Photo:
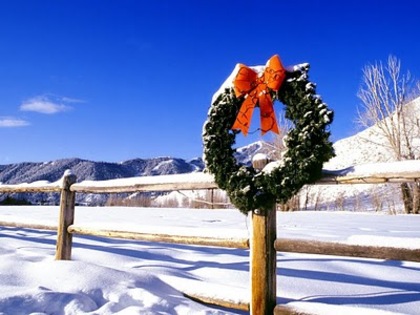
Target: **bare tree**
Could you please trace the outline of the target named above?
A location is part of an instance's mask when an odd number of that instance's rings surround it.
[[[385,65],[381,62],[365,66],[363,69],[363,75],[362,84],[358,92],[358,96],[361,101],[361,106],[358,113],[358,121],[361,126],[366,127],[376,126],[375,130],[384,140],[380,145],[388,146],[394,156],[394,160],[399,161],[419,158],[418,146],[414,145],[420,138],[420,124],[416,114],[416,105],[420,107],[420,82],[414,80],[409,71],[402,73],[400,60],[394,56],[390,55]],[[418,183],[411,185],[404,183],[401,186],[402,196],[406,213],[420,213],[420,187]]]

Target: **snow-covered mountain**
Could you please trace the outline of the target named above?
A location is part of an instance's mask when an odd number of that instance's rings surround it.
[[[192,159],[188,161],[180,158],[164,157],[157,158],[143,159],[134,159],[118,163],[98,162],[80,159],[78,158],[64,159],[40,163],[20,163],[5,165],[0,165],[0,183],[7,184],[30,183],[35,181],[44,180],[51,182],[59,180],[68,168],[77,176],[78,181],[91,180],[103,180],[141,176],[148,176],[198,172],[203,170],[204,164],[201,158]],[[27,200],[35,204],[57,204],[59,196],[56,194],[48,194],[36,193],[34,194],[22,194],[14,195],[15,198]],[[78,194],[76,202],[92,205],[102,204],[109,198],[105,195]],[[0,199],[1,200],[7,196],[3,195]]]
[[[186,173],[200,171],[203,169],[204,165],[201,159],[199,158],[188,161],[179,158],[165,157],[159,157],[157,158],[128,160],[120,163],[96,162],[77,158],[65,159],[40,163],[19,163],[0,166],[0,182],[5,184],[28,183],[40,180],[45,180],[53,182],[61,178],[65,170],[70,169],[77,176],[78,181],[89,180],[102,180],[140,176],[147,176]]]
[[[363,185],[352,185],[313,186],[302,191],[301,196],[307,194],[312,199],[309,203],[309,208],[328,209],[367,210],[386,211],[393,213],[403,210],[402,202],[399,184]],[[397,158],[382,130],[376,124],[361,131],[352,136],[342,139],[334,143],[334,147],[336,156],[324,164],[324,169],[334,170],[341,169],[356,165],[381,162],[387,162],[396,161]],[[410,145],[410,151],[414,154],[416,159],[420,157],[420,98],[417,98],[404,106],[404,113],[407,135]],[[401,156],[407,155],[407,146],[401,145]],[[395,115],[388,117],[383,121],[389,123],[393,118],[396,123],[398,120]],[[403,128],[399,124],[397,128]]]
[[[190,160],[186,160],[181,158],[165,157],[156,157],[158,158],[141,159],[141,158],[129,160],[118,163],[92,161],[76,158],[63,159],[46,162],[27,162],[4,165],[0,165],[0,183],[7,184],[30,183],[35,181],[44,180],[53,182],[61,178],[66,169],[70,169],[77,176],[78,182],[86,180],[103,180],[141,176],[149,176],[175,174],[197,172],[203,171],[204,167],[204,163],[201,157],[194,158]],[[236,157],[240,164],[250,164],[250,158],[256,153],[264,149],[265,145],[263,142],[259,141],[237,149]]]
[[[376,126],[373,126],[355,134],[355,135],[339,140],[333,144],[336,156],[326,163],[325,163],[324,168],[329,169],[339,169],[361,164],[392,161],[394,158],[393,153],[387,145],[385,140]]]
[[[64,159],[46,162],[27,162],[4,165],[0,165],[0,184],[12,184],[29,183],[42,180],[43,181],[55,182],[61,178],[66,170],[71,170],[77,177],[78,182],[86,180],[95,180],[93,181],[142,176],[151,176],[186,173],[199,172],[203,171],[204,167],[204,163],[201,157],[194,158],[190,160],[186,160],[181,158],[165,157],[156,157],[158,158],[140,159],[133,159],[118,163],[102,162],[93,161],[76,158]],[[33,193],[27,194],[21,193],[19,194],[14,194],[13,198],[25,200],[35,204],[57,204],[59,201],[59,196],[53,193],[49,194],[43,193]],[[78,194],[76,201],[81,204],[94,205],[102,205],[108,200],[108,195],[104,194]],[[257,142],[243,148],[239,148],[236,156],[240,163],[250,163],[249,156],[253,156],[253,152],[258,152],[263,146],[263,142]],[[9,194],[0,195],[0,201],[5,199]]]
[[[257,153],[267,153],[271,148],[268,144],[262,141],[258,141],[239,148],[237,148],[235,156],[238,163],[246,165],[251,165],[251,161],[253,156]]]
[[[335,157],[325,164],[325,169],[338,169],[360,164],[395,161],[396,157],[389,144],[389,142],[384,135],[384,133],[376,124],[371,127],[365,129],[352,136],[342,139],[334,143]],[[416,156],[419,155],[420,149],[420,96],[404,106],[404,114],[406,117],[405,121],[410,144],[412,145],[411,150],[415,152]],[[402,144],[402,156],[406,148]],[[391,121],[389,116],[386,120],[387,124]],[[398,121],[394,115],[394,122]]]

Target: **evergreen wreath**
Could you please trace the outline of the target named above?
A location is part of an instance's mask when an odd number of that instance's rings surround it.
[[[293,125],[284,140],[287,150],[284,154],[282,160],[271,163],[261,171],[256,170],[250,166],[238,164],[234,155],[236,151],[233,147],[239,130],[231,130],[245,97],[236,98],[233,88],[228,88],[218,96],[210,108],[207,119],[203,127],[204,159],[207,171],[214,175],[216,182],[220,188],[226,191],[232,203],[244,214],[256,209],[264,210],[271,209],[276,202],[285,203],[306,184],[312,183],[321,178],[323,164],[335,155],[332,144],[329,140],[330,132],[326,129],[333,119],[333,113],[315,92],[316,85],[308,80],[309,64],[302,64],[286,69],[284,82],[277,91],[269,91],[273,100],[279,100],[285,107],[285,116]]]

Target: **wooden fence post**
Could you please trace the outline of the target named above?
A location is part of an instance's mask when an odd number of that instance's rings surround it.
[[[60,212],[57,233],[56,255],[55,258],[57,260],[71,260],[72,240],[72,234],[67,231],[68,227],[74,223],[75,197],[75,192],[70,190],[71,185],[76,182],[76,176],[69,171],[65,171],[62,181],[62,187],[60,199]]]
[[[276,303],[276,268],[276,251],[274,247],[274,243],[276,239],[276,207],[274,204],[272,209],[257,209],[252,212],[252,234],[250,244],[250,278],[251,292],[250,315],[264,315],[273,314]],[[262,169],[268,161],[253,160],[253,166],[257,169]]]

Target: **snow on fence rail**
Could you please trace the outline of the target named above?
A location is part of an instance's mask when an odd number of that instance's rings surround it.
[[[285,305],[276,305],[276,251],[345,256],[399,260],[420,261],[420,249],[406,249],[391,247],[384,247],[353,245],[339,243],[321,242],[276,238],[276,210],[267,211],[255,210],[252,214],[252,234],[250,239],[235,239],[181,236],[162,234],[154,234],[107,230],[89,229],[74,225],[75,199],[75,193],[114,193],[144,191],[163,191],[209,189],[218,188],[212,176],[208,174],[201,173],[130,178],[101,181],[86,181],[76,184],[76,176],[70,172],[66,171],[62,179],[54,183],[49,183],[44,181],[27,184],[9,185],[0,184],[0,193],[35,192],[60,192],[60,216],[57,229],[56,260],[71,260],[72,234],[90,235],[160,242],[250,249],[250,276],[251,300],[249,304],[234,304],[224,301],[211,299],[201,296],[190,296],[195,299],[201,301],[227,307],[249,310],[252,315],[269,314],[302,314]],[[420,161],[406,161],[399,162],[361,165],[334,171],[324,171],[324,177],[315,184],[347,184],[396,182],[396,183],[417,181],[420,177]],[[0,225],[7,226],[53,230],[57,228],[38,224],[32,224],[0,221]]]

